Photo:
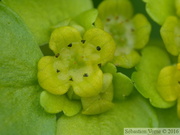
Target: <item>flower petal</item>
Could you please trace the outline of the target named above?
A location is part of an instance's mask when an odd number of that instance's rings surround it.
[[[56,60],[56,58],[52,56],[48,56],[41,58],[41,59],[38,64],[38,79],[40,86],[49,92],[53,94],[59,94],[61,95],[67,92],[70,86],[70,82],[69,80],[70,78],[68,72],[68,68],[67,70],[64,66],[64,63],[61,63],[61,61]],[[56,61],[59,61],[57,62],[58,66],[56,65]]]
[[[160,33],[161,31],[161,35],[165,44],[167,51],[171,53],[172,55],[176,55],[177,56],[180,52],[180,48],[179,44],[180,40],[180,21],[177,17],[171,16],[169,17],[168,17],[161,28]]]
[[[135,66],[139,62],[140,58],[140,56],[138,52],[134,50],[130,51],[131,52],[127,51],[128,52],[127,54],[125,50],[125,52],[122,52],[122,48],[120,46],[119,49],[116,50],[115,56],[113,60],[113,63],[117,66],[123,67],[126,68],[131,68]]]
[[[96,28],[92,28],[87,31],[86,32],[83,37],[83,39],[87,41],[87,44],[89,44],[95,47],[95,49],[96,53],[100,56],[99,63],[104,64],[109,61],[112,60],[112,59],[114,55],[115,48],[116,46],[114,41],[112,37],[106,32],[100,29]]]
[[[54,95],[49,93],[45,91],[43,91],[40,96],[40,103],[42,107],[47,111],[45,112],[52,113],[58,113],[62,111],[63,111],[66,116],[71,116],[76,115],[79,111],[80,113],[81,108],[81,104],[80,101],[74,101],[70,100],[65,96],[67,95]]]
[[[86,97],[81,99],[83,107],[83,112],[81,113],[89,115],[99,114],[107,111],[113,107],[112,98],[113,100],[113,90],[112,79],[112,75],[108,73],[105,73],[104,76],[103,82],[103,86],[101,92],[101,93],[96,96],[90,97]]]
[[[176,65],[172,66],[168,66],[163,68],[160,73],[158,78],[157,87],[158,91],[163,98],[167,101],[174,101],[178,99],[179,97],[180,99],[180,70],[178,70]]]
[[[132,21],[134,26],[134,48],[138,49],[142,49],[147,43],[149,40],[151,29],[151,25],[143,14],[137,14],[133,17]]]
[[[89,97],[94,96],[99,94],[102,88],[103,78],[103,74],[101,70],[100,70],[98,66],[94,66],[88,65],[86,66],[79,68],[81,69],[75,70],[71,69],[70,73],[73,79],[72,84],[71,82],[74,91],[75,93],[76,94],[81,97]]]
[[[55,54],[61,51],[62,48],[67,47],[69,47],[67,46],[73,43],[81,42],[82,39],[79,31],[76,29],[72,27],[68,26],[64,26],[59,28],[58,28],[53,31],[51,35],[49,46],[52,51],[53,49],[53,51]]]

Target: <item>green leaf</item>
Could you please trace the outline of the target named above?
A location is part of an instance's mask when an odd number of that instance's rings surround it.
[[[180,0],[175,0],[176,13],[179,17],[180,15]]]
[[[128,96],[130,95],[133,90],[134,86],[133,88],[133,84],[130,78],[123,74],[119,72],[118,73],[115,65],[111,63],[107,63],[106,65],[102,66],[102,68],[101,68],[103,72],[107,73],[111,73],[113,75],[113,79],[112,84],[113,82],[114,96],[114,100],[120,100],[124,99]]]
[[[162,49],[158,47],[152,46],[148,46],[142,50],[142,57],[139,64],[135,67],[137,71],[133,73],[132,78],[135,83],[135,86],[140,93],[146,98],[150,98],[149,99],[152,105],[156,107],[163,108],[171,107],[171,106],[175,104],[171,102],[167,102],[164,100],[162,98],[157,91],[156,85],[157,83],[159,73],[162,68],[170,64],[170,59],[167,53]]]
[[[0,12],[1,16],[0,27],[0,48],[1,52],[0,63],[0,70],[1,68],[0,75],[0,86],[5,86],[20,87],[24,85],[31,85],[37,82],[35,80],[37,75],[36,69],[37,63],[37,62],[42,56],[42,54],[36,43],[33,39],[31,34],[29,33],[27,29],[23,24],[20,19],[5,7],[1,5],[0,9],[1,8]]]
[[[73,21],[81,26],[86,30],[90,29],[88,28],[93,28],[97,19],[98,13],[97,9],[93,9],[86,11],[82,13],[78,16],[73,19]]]
[[[175,105],[174,107],[166,109],[156,109],[157,114],[159,122],[159,127],[162,128],[166,127],[167,128],[179,128],[180,122],[179,118],[177,116],[177,109],[175,108],[177,108]]]
[[[175,0],[143,0],[146,4],[146,10],[147,12],[154,21],[161,25],[162,25],[167,17],[172,15],[176,15],[175,2]]]
[[[105,64],[105,65],[101,67],[101,70],[105,73],[109,73],[114,74],[118,71],[117,70],[115,65],[111,63],[109,63]]]
[[[113,16],[112,15],[116,17],[117,16],[122,15],[123,18],[127,18],[128,19],[132,17],[133,13],[133,8],[131,2],[128,0],[105,0],[107,1],[102,1],[98,7],[99,15],[100,17],[103,21],[109,19],[109,17]]]
[[[169,16],[171,17],[168,17],[162,26],[160,32],[165,45],[168,52],[171,53],[171,54],[176,56],[179,55],[180,51],[179,43],[180,41],[180,36],[179,38],[180,32],[180,21],[177,17],[173,16]]]
[[[122,135],[123,133],[124,128],[146,127],[150,128],[151,127],[157,127],[158,125],[158,121],[155,113],[148,103],[141,97],[133,95],[130,99],[123,102],[121,102],[115,103],[115,105],[113,109],[107,112],[100,115],[88,116],[80,114],[70,118],[69,117],[63,116],[58,120],[57,127],[57,133],[56,135],[100,135]]]
[[[68,99],[66,96],[67,95],[54,95],[49,93],[45,91],[43,91],[40,96],[40,100],[41,106],[47,111],[45,112],[52,113],[58,113],[62,111],[63,111],[66,116],[71,116],[76,115],[79,111],[80,113],[81,107],[81,103],[77,101],[73,101]]]
[[[91,0],[78,0],[74,1],[70,0],[50,0],[52,1],[46,0],[29,0],[31,1],[18,0],[14,1],[10,0],[3,0],[4,3],[11,8],[21,16],[21,17],[31,30],[34,36],[39,45],[42,45],[48,43],[51,31],[52,31],[53,26],[54,26],[65,19],[69,18],[74,17],[84,11],[88,10],[92,8],[92,4]]]
[[[138,64],[140,59],[140,55],[137,51],[133,50],[132,51],[128,51],[128,52],[127,54],[126,50],[128,50],[131,48],[126,47],[126,49],[124,49],[126,51],[123,51],[122,52],[123,48],[119,47],[119,49],[117,49],[114,57],[113,62],[116,66],[125,68],[129,68],[128,69],[133,67]]]
[[[113,75],[113,79],[114,93],[114,99],[116,100],[120,100],[125,98],[130,95],[133,90],[134,87],[132,82],[130,78],[129,78],[125,75],[121,73],[117,73]]]
[[[0,129],[0,134],[5,135],[34,135],[38,135],[42,134],[45,135],[49,135],[49,134],[53,135],[55,134],[56,120],[55,115],[51,115],[46,113],[42,108],[39,103],[40,102],[39,100],[40,92],[42,89],[37,85],[33,85],[35,86],[31,86],[13,87],[1,87],[0,89],[1,94],[0,95],[1,102],[0,100]]]
[[[0,93],[1,91],[0,98],[0,134],[5,135],[38,135],[42,134],[47,135],[55,133],[55,116],[47,114],[40,106],[39,102],[39,98],[41,89],[38,84],[36,74],[37,76],[37,63],[42,55],[36,43],[26,27],[18,16],[11,11],[11,10],[0,3],[0,14],[1,18],[0,25],[0,48],[1,52],[0,57]]]
[[[143,14],[136,14],[133,18],[132,20],[134,25],[134,34],[135,38],[133,39],[135,40],[134,47],[136,49],[141,49],[146,45],[149,40],[150,35],[151,31],[151,25]]]

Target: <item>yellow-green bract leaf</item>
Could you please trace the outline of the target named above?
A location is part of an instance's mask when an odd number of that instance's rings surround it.
[[[105,64],[105,65],[101,67],[101,70],[105,73],[109,73],[114,74],[118,71],[117,70],[115,65],[111,63],[109,63]]]
[[[15,13],[5,6],[0,2],[0,51],[1,49],[0,58],[0,126],[0,135],[41,135],[39,134],[47,135],[55,135],[56,120],[55,115],[51,115],[46,113],[41,107],[39,103],[39,97],[41,89],[38,84],[37,79],[37,64],[38,60],[43,56],[40,50],[33,37],[21,19]]]
[[[133,90],[133,84],[130,78],[129,78],[125,75],[121,73],[117,73],[113,75],[113,79],[114,93],[114,98],[115,100],[119,100],[123,99],[128,96],[130,95]]]
[[[178,98],[177,105],[177,109],[178,117],[180,120],[180,98]]]
[[[71,116],[76,115],[79,111],[80,113],[81,107],[81,103],[78,101],[69,100],[66,95],[54,95],[49,93],[45,91],[43,91],[40,96],[40,102],[41,106],[45,109],[46,112],[51,113],[58,113],[62,111],[63,111],[66,116]]]
[[[180,117],[180,70],[179,66],[175,65],[171,66],[168,66],[162,69],[160,73],[158,78],[157,87],[158,91],[163,98],[164,100],[169,101],[176,101],[177,99],[177,109],[179,119]]]
[[[172,66],[168,66],[163,68],[160,73],[158,78],[157,87],[158,91],[163,98],[167,101],[173,101],[177,100],[178,97],[180,97],[180,70],[178,70],[176,65]]]
[[[137,71],[133,73],[132,78],[135,83],[135,86],[140,93],[146,98],[150,98],[149,99],[152,105],[156,107],[163,108],[171,107],[175,103],[165,101],[159,94],[156,87],[157,82],[159,73],[162,68],[170,64],[170,59],[167,53],[162,49],[158,47],[152,46],[148,46],[142,50],[142,56],[140,62],[136,67],[136,69]]]
[[[108,63],[101,68],[104,73],[111,73],[113,75],[113,79],[112,84],[113,82],[114,95],[114,99],[117,100],[125,99],[125,97],[130,95],[133,90],[133,84],[130,78],[129,78],[125,75],[119,72],[118,73],[115,65],[111,63]]]
[[[134,95],[128,100],[121,102],[115,103],[115,105],[112,110],[109,111],[105,113],[103,113],[99,115],[88,116],[80,114],[77,115],[69,118],[69,117],[64,116],[60,117],[60,118],[57,123],[57,130],[56,135],[123,135],[124,131],[124,128],[131,128],[142,127],[147,128],[154,127],[158,127],[158,121],[156,115],[156,114],[149,104],[142,98]]]
[[[98,15],[98,11],[96,9],[92,9],[87,11],[86,11],[74,18],[73,21],[75,21],[75,23],[79,24],[81,26],[86,30],[90,29],[88,28],[93,28],[95,25],[96,20]]]
[[[72,76],[73,80],[71,84],[72,84],[73,89],[75,93],[76,94],[81,97],[89,97],[94,96],[99,94],[102,88],[103,80],[103,74],[101,70],[100,70],[98,66],[94,66],[88,65],[89,66],[85,66],[78,69],[72,69],[70,72],[70,73]]]
[[[149,40],[151,29],[151,25],[143,14],[138,14],[134,16],[132,21],[134,26],[134,41],[135,39],[134,43],[135,42],[134,44],[134,48],[138,49],[142,49],[147,43]]]
[[[69,78],[68,70],[65,64],[60,61],[56,60],[58,59],[52,56],[46,56],[42,58],[41,59],[38,64],[38,80],[41,87],[53,94],[57,94],[61,95],[67,92],[70,86],[70,80],[69,82],[70,76]]]
[[[175,4],[175,0],[144,0],[144,1],[146,4],[146,10],[147,12],[154,21],[161,25],[163,24],[165,20],[168,16],[175,15],[176,13]]]
[[[67,93],[68,98],[71,100],[80,100],[80,96],[76,95],[74,92],[72,87],[71,86]]]
[[[129,0],[106,0],[102,2],[101,3],[98,8],[100,18],[104,20],[109,19],[109,17],[113,17],[112,16],[116,17],[120,15],[122,15],[123,18],[127,18],[128,19],[132,17],[133,13],[133,9],[132,5]]]
[[[176,55],[177,56],[180,52],[180,48],[179,44],[180,40],[180,21],[177,17],[171,16],[167,18],[165,22],[161,28],[161,35],[165,44],[167,51],[171,53],[172,55]]]
[[[81,42],[82,39],[79,31],[76,29],[72,27],[66,26],[63,27],[61,27],[56,29],[52,32],[49,45],[51,50],[53,50],[53,51],[55,54],[60,52],[62,48],[69,47],[67,46],[75,42]]]
[[[104,76],[103,82],[103,86],[101,92],[96,96],[85,98],[83,98],[81,99],[83,107],[83,112],[81,113],[90,115],[99,114],[105,112],[109,110],[113,107],[112,98],[113,100],[113,90],[112,79],[112,75],[108,73],[105,73]]]
[[[121,52],[122,50],[121,46],[118,50],[117,48],[113,61],[113,63],[117,66],[125,68],[131,68],[135,66],[139,61],[140,60],[140,56],[138,52],[134,50],[130,51],[129,53],[129,50],[127,54],[125,50],[125,52]]]
[[[180,0],[175,0],[176,13],[179,17],[180,15]]]
[[[51,31],[52,31],[53,26],[57,24],[65,19],[70,17],[74,17],[82,12],[90,9],[93,7],[92,4],[91,0],[75,0],[77,1],[69,0],[50,0],[52,1],[46,0],[18,0],[14,1],[10,0],[4,0],[2,1],[20,15],[31,30],[35,37],[39,45],[44,45],[42,44],[48,43]]]
[[[109,61],[113,59],[116,46],[114,41],[110,34],[109,34],[106,32],[102,30],[97,28],[92,28],[94,29],[90,29],[84,34],[83,39],[87,41],[88,44],[93,45],[96,49],[97,54],[100,55],[99,63],[96,63],[98,64],[102,64],[102,65]]]
[[[171,127],[175,128],[179,128],[180,122],[180,121],[177,115],[177,108],[175,105],[174,107],[166,109],[156,109],[157,114],[159,122],[159,127],[162,128],[166,127],[167,128],[173,128]]]

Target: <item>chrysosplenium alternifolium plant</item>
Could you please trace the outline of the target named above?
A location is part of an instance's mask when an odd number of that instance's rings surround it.
[[[97,9],[93,8],[93,4],[91,0],[33,0],[29,1],[19,0],[4,0],[0,2],[0,66],[0,126],[0,134],[4,135],[8,134],[21,135],[38,135],[42,134],[53,135],[90,135],[109,134],[116,135],[123,134],[123,129],[130,127],[179,127],[180,122],[177,117],[176,112],[176,102],[178,115],[180,118],[180,71],[179,42],[180,28],[179,24],[180,8],[180,0],[102,0]],[[148,22],[151,18],[160,25],[159,27],[154,23]],[[146,13],[142,8],[146,5]],[[151,17],[146,20],[147,13]],[[154,37],[153,33],[155,33],[160,37]],[[149,99],[150,103],[145,100],[145,97]],[[135,5],[135,12],[132,10]],[[152,26],[152,34],[150,34]]]

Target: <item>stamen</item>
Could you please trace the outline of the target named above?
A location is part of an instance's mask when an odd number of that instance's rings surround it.
[[[60,55],[60,53],[57,53],[55,56],[57,59]]]
[[[55,71],[58,73],[61,71],[58,69]]]
[[[86,73],[84,73],[83,77],[88,77],[88,74]]]
[[[100,63],[97,65],[100,67],[103,65]]]
[[[68,46],[68,47],[72,47],[72,43],[71,42]]]
[[[80,41],[84,44],[86,41],[87,40],[82,40]]]
[[[102,49],[100,48],[102,47],[98,46],[95,48],[99,51]]]

